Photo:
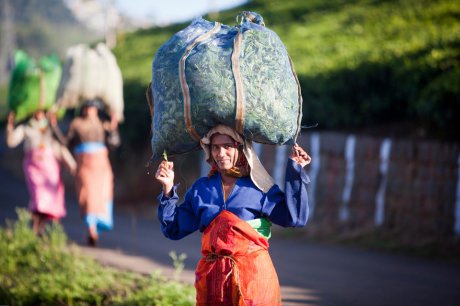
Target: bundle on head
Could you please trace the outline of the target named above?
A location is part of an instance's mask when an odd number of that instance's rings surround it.
[[[302,99],[298,81],[285,47],[276,33],[264,27],[263,18],[256,13],[242,12],[241,24],[234,26],[223,25],[217,22],[210,22],[200,18],[192,22],[188,27],[177,33],[173,37],[160,47],[154,58],[152,68],[152,94],[153,98],[152,131],[153,136],[151,141],[154,159],[160,158],[165,149],[169,154],[181,154],[199,147],[199,139],[217,124],[224,124],[233,127],[248,139],[257,142],[269,144],[282,144],[293,143],[300,129],[302,109]]]

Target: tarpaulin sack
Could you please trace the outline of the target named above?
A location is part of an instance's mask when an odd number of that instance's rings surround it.
[[[15,112],[15,119],[20,121],[30,116],[39,109],[47,110],[54,104],[57,90],[61,76],[61,66],[58,58],[53,55],[42,57],[39,61],[37,65],[34,59],[30,57],[23,51],[20,50],[15,53],[15,66],[12,72],[8,92],[8,105],[9,109]]]
[[[96,48],[92,49],[85,45],[79,45],[71,47],[67,50],[66,59],[64,66],[62,80],[59,86],[57,104],[59,107],[68,108],[78,108],[87,100],[96,99],[100,99],[104,104],[109,112],[113,114],[119,121],[123,120],[123,111],[124,107],[123,92],[123,82],[120,68],[119,68],[115,57],[105,44],[99,43]]]
[[[153,98],[152,117],[152,147],[154,160],[159,158],[164,151],[169,155],[184,153],[197,148],[199,139],[217,124],[223,124],[233,127],[247,138],[256,142],[268,144],[282,144],[293,143],[299,132],[302,113],[302,101],[299,83],[284,45],[276,34],[265,27],[261,16],[255,13],[243,12],[241,24],[235,27],[207,21],[200,18],[192,22],[189,26],[177,33],[159,48],[154,58],[152,68],[152,94]]]

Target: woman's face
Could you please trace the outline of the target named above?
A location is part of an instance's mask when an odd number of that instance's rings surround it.
[[[219,170],[228,170],[232,168],[237,160],[238,156],[238,149],[235,141],[229,136],[221,134],[216,134],[212,137],[211,144],[211,154]]]
[[[40,110],[34,113],[34,118],[39,121],[40,120],[45,119],[46,117],[45,112],[42,110]]]
[[[98,111],[97,107],[93,106],[87,106],[86,108],[85,106],[84,113],[83,111],[85,117],[94,117],[98,115]]]

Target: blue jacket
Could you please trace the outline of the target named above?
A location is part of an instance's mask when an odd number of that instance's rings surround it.
[[[285,227],[301,227],[306,224],[308,217],[308,206],[307,185],[310,181],[305,170],[291,159],[288,159],[285,178],[285,192],[281,191],[278,185],[274,185],[268,192],[264,193],[258,189],[249,177],[238,178],[234,187],[228,198],[224,201],[220,174],[217,173],[209,178],[203,177],[197,180],[190,188],[185,195],[184,202],[178,205],[177,184],[173,189],[173,196],[167,198],[162,192],[158,198],[159,203],[158,216],[163,234],[170,239],[177,240],[197,230],[203,231],[222,210],[228,210],[243,220],[247,221],[263,217],[278,225]]]

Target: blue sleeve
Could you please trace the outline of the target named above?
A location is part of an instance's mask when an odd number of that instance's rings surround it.
[[[288,159],[285,178],[285,192],[282,192],[278,186],[274,185],[267,193],[263,204],[263,214],[267,216],[274,223],[284,227],[301,227],[306,225],[309,211],[308,204],[307,185],[310,181],[306,171],[298,164],[291,159]]]
[[[190,191],[187,192],[183,203],[179,205],[176,205],[179,198],[177,194],[177,184],[173,188],[173,195],[170,197],[165,196],[163,191],[157,198],[159,203],[158,210],[158,216],[163,234],[169,239],[176,240],[180,239],[192,233],[198,229],[199,222],[197,219],[192,206],[191,195]]]

